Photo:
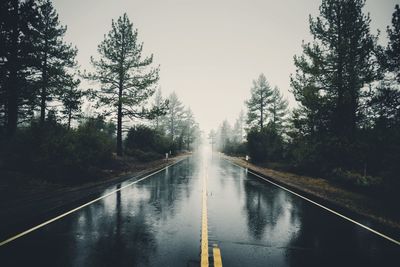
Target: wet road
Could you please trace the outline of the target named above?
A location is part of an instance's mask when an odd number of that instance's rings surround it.
[[[209,246],[218,245],[221,251],[223,266],[399,266],[400,247],[362,228],[260,179],[206,151],[198,154],[148,178],[130,186],[12,242],[0,247],[0,266],[198,266],[200,261],[202,193],[203,177],[207,174],[208,232]],[[127,185],[130,181],[108,188],[104,195]]]

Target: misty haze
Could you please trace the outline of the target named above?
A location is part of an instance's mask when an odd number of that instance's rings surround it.
[[[0,266],[299,266],[398,266],[400,252],[400,54],[400,3],[395,0],[322,0],[290,1],[256,0],[252,1],[136,0],[1,0],[0,5]]]

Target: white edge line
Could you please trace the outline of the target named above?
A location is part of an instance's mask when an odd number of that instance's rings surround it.
[[[167,169],[167,168],[177,164],[185,159],[182,159],[172,164],[168,165],[161,169],[147,175],[124,186],[111,192],[104,195],[84,204],[62,214],[58,216],[44,222],[27,230],[20,233],[1,242],[0,243],[0,247],[7,244],[36,230],[45,226],[66,216],[94,203],[111,195],[123,189],[139,182]],[[134,178],[133,176],[132,178],[128,178],[130,179]]]
[[[260,175],[249,170],[248,171],[249,173],[262,179],[263,180],[268,182],[274,185],[295,195],[311,203],[332,213],[353,223],[377,235],[381,237],[398,245],[400,245],[400,241],[394,239],[369,227],[352,219],[341,214],[327,207],[297,193],[278,184]],[[247,169],[243,167],[226,159],[223,159],[234,165],[243,169]]]

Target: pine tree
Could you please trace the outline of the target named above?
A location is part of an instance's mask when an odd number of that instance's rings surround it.
[[[61,100],[63,104],[63,107],[62,114],[66,117],[67,121],[67,128],[70,129],[72,119],[79,119],[81,116],[81,105],[82,107],[84,93],[78,88],[78,86],[80,82],[79,80],[71,81],[69,85],[64,85],[64,88],[62,92]]]
[[[0,2],[0,73],[1,77],[0,86],[0,110],[2,119],[8,136],[13,136],[17,128],[19,118],[26,117],[27,111],[23,108],[29,105],[33,98],[33,94],[31,81],[32,75],[31,69],[35,66],[35,58],[33,54],[34,49],[33,44],[33,27],[37,22],[38,18],[37,13],[37,7],[35,1],[31,0],[24,1],[14,0],[5,0]]]
[[[58,100],[63,93],[62,91],[65,87],[69,87],[70,80],[72,79],[71,69],[76,66],[75,58],[77,53],[77,49],[73,48],[71,44],[66,44],[63,39],[67,29],[65,26],[61,26],[57,13],[53,6],[51,0],[40,0],[38,9],[39,19],[35,27],[35,37],[34,41],[35,49],[35,55],[38,60],[37,69],[37,74],[40,78],[36,81],[38,90],[38,105],[40,109],[40,122],[44,122],[46,115],[47,101]]]
[[[387,32],[389,39],[387,46],[385,49],[380,48],[381,52],[380,62],[384,73],[385,73],[384,78],[381,80],[368,104],[372,109],[374,114],[373,117],[378,128],[394,128],[395,126],[400,127],[400,6],[396,4],[395,10],[392,16],[392,26],[387,28]]]
[[[251,97],[246,103],[248,110],[248,122],[247,120],[248,125],[262,129],[265,125],[267,121],[267,116],[269,105],[272,95],[272,90],[264,74],[260,74],[259,79],[253,81],[253,86],[251,89]]]
[[[228,121],[226,120],[224,120],[219,130],[219,139],[218,141],[221,151],[224,151],[226,147],[232,136],[232,128]]]
[[[376,72],[374,53],[376,38],[370,34],[369,26],[370,22],[369,16],[363,14],[362,9],[365,4],[365,0],[349,0],[345,1],[323,0],[320,9],[320,16],[315,19],[310,16],[310,30],[315,39],[313,43],[303,44],[303,56],[295,56],[296,74],[291,77],[291,84],[296,100],[300,102],[302,106],[300,110],[306,112],[307,121],[309,129],[328,130],[330,134],[344,140],[350,140],[354,139],[360,112],[359,108],[361,91],[364,86],[374,80]]]
[[[91,61],[96,72],[84,76],[91,80],[97,81],[101,83],[101,89],[93,92],[98,101],[98,106],[106,107],[105,114],[116,114],[117,120],[117,155],[123,155],[122,142],[123,118],[127,117],[131,119],[136,118],[149,118],[154,115],[152,112],[144,107],[148,98],[154,94],[155,90],[152,86],[159,80],[159,68],[147,68],[153,63],[153,55],[143,58],[142,54],[143,44],[139,43],[137,38],[138,32],[133,26],[126,13],[116,21],[112,20],[112,29],[97,48],[100,55],[100,59],[96,60],[92,57]]]
[[[209,145],[210,143],[212,147],[211,148],[213,153],[214,150],[214,146],[216,145],[217,139],[216,141],[217,137],[217,134],[213,128],[209,133],[208,135],[209,143]]]
[[[163,131],[162,119],[165,115],[167,111],[169,102],[168,100],[163,98],[161,88],[159,88],[156,93],[155,95],[152,112],[154,115],[153,120],[154,126],[154,128],[159,131]]]
[[[393,72],[395,75],[398,83],[400,83],[400,7],[398,4],[395,6],[395,10],[392,16],[392,27],[387,26],[387,33],[389,37],[389,41],[385,51],[384,50],[385,56],[383,64],[384,68],[391,72]]]
[[[175,92],[172,92],[168,98],[168,108],[165,115],[164,120],[165,128],[167,133],[173,142],[178,136],[179,132],[179,128],[181,125],[184,109],[184,107],[182,103],[179,99]]]
[[[243,110],[241,110],[238,117],[235,122],[233,132],[233,138],[235,143],[241,143],[243,142],[244,132],[245,119],[245,115]]]
[[[181,130],[180,136],[181,142],[182,142],[181,147],[185,146],[186,149],[189,150],[191,145],[195,140],[196,138],[196,134],[198,129],[198,125],[195,120],[194,115],[191,109],[192,108],[186,108],[183,113],[183,117],[181,125],[182,125]]]
[[[280,93],[279,88],[275,86],[272,92],[271,101],[268,110],[270,114],[271,118],[270,124],[274,130],[278,132],[279,133],[281,133],[283,126],[284,126],[285,118],[287,114],[288,103],[286,99],[284,99],[282,94]]]

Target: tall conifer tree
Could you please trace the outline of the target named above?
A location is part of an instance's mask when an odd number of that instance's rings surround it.
[[[87,78],[101,83],[101,88],[93,93],[98,98],[98,105],[106,108],[105,115],[116,114],[117,124],[117,154],[121,156],[123,152],[122,143],[123,120],[125,117],[134,118],[152,117],[152,112],[144,108],[144,105],[150,96],[154,94],[155,90],[153,85],[159,80],[159,68],[154,68],[146,69],[153,63],[153,55],[143,58],[142,54],[143,44],[138,42],[138,31],[134,28],[127,15],[125,14],[116,21],[112,20],[112,29],[105,37],[98,47],[99,59],[90,59],[96,72],[86,75]]]
[[[35,65],[35,58],[33,54],[34,50],[33,41],[34,26],[38,22],[37,7],[35,1],[31,0],[24,1],[16,0],[5,0],[0,2],[0,73],[1,77],[0,88],[0,109],[2,120],[8,136],[14,136],[21,113],[26,111],[22,108],[29,104],[33,97],[32,86],[30,82],[32,77],[32,69]]]
[[[285,118],[287,114],[288,103],[279,90],[279,89],[276,85],[272,91],[271,102],[268,109],[268,110],[271,117],[270,124],[274,130],[278,132],[280,134],[282,130],[285,122]]]
[[[369,15],[365,15],[362,10],[365,4],[365,0],[323,0],[320,7],[320,16],[316,18],[310,17],[310,30],[315,39],[313,43],[303,44],[303,55],[294,58],[297,69],[296,74],[291,77],[291,83],[295,97],[301,104],[312,129],[327,129],[333,135],[342,140],[350,140],[354,139],[359,116],[359,112],[361,89],[367,84],[375,80],[376,68],[374,53],[376,39],[370,32],[369,26],[370,22]]]
[[[44,122],[46,115],[47,102],[59,99],[63,94],[64,88],[70,88],[74,82],[73,80],[72,70],[76,65],[75,57],[77,53],[77,49],[73,48],[71,44],[66,44],[63,39],[67,29],[65,26],[61,26],[56,12],[50,0],[39,0],[38,12],[39,19],[35,27],[35,37],[34,41],[35,49],[35,54],[38,61],[37,66],[38,74],[39,78],[36,82],[38,91],[37,93],[38,105],[40,109],[40,122]]]
[[[182,120],[184,115],[184,106],[180,100],[179,99],[175,92],[172,92],[168,98],[168,109],[166,110],[166,114],[164,118],[165,128],[167,133],[173,142],[177,138],[179,134],[179,130],[182,124]]]
[[[385,57],[383,64],[385,69],[389,71],[394,73],[396,77],[398,83],[400,83],[400,7],[398,4],[395,6],[395,10],[392,16],[392,26],[387,28],[387,33],[389,37],[389,41],[385,51],[384,52]]]
[[[63,87],[62,94],[60,97],[63,105],[62,113],[67,121],[67,128],[70,129],[72,120],[75,119],[79,119],[81,116],[81,107],[83,103],[83,98],[84,94],[78,87],[78,86],[80,82],[81,81],[77,80],[76,81],[72,80],[69,85],[66,85]]]
[[[247,122],[250,126],[255,127],[262,129],[266,124],[268,116],[267,115],[272,95],[272,89],[267,80],[264,74],[260,74],[257,80],[253,80],[253,86],[251,89],[251,97],[246,103],[248,110],[248,115],[247,113],[248,120]]]

